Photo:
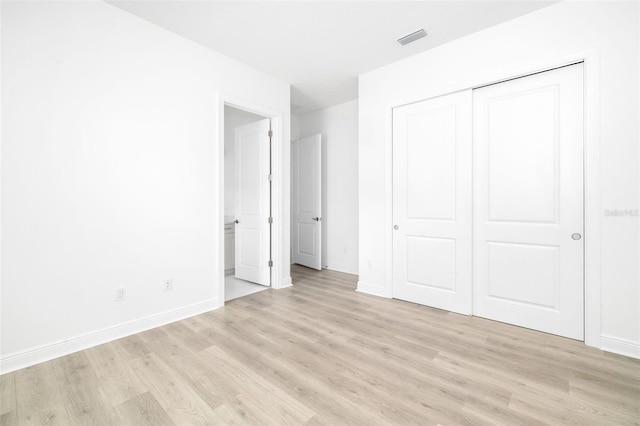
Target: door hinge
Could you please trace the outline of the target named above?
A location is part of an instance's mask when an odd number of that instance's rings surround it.
[[[271,130],[268,131],[268,136],[269,138],[273,137],[273,131]]]
[[[273,223],[273,217],[269,217],[268,219],[268,223],[271,224]]]
[[[271,182],[273,178],[271,173],[270,175],[269,173],[268,178],[268,180]]]
[[[268,267],[271,267],[269,268],[273,267],[273,262],[274,261],[270,260],[268,262]]]

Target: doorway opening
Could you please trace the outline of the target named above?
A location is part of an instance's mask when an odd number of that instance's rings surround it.
[[[224,103],[224,186],[224,302],[254,293],[271,287],[271,270],[272,264],[271,247],[272,225],[271,198],[272,194],[271,183],[271,140],[272,134],[270,118]]]

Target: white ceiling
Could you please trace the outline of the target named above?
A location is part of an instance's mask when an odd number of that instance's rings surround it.
[[[292,113],[303,114],[357,98],[357,76],[365,72],[552,4],[555,1],[489,1],[245,1],[132,1],[108,0],[109,3],[162,27],[290,83]],[[396,43],[396,39],[423,27],[430,36],[403,47]]]

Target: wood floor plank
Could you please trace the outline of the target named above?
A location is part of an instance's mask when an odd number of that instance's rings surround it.
[[[135,373],[160,404],[165,411],[176,424],[203,425],[222,422],[209,404],[205,401],[186,383],[182,380],[172,367],[164,362],[153,352],[129,361]]]
[[[584,425],[602,425],[633,424],[634,419],[616,411],[611,411],[583,401],[576,398],[568,397],[563,398],[547,394],[534,393],[529,389],[513,393],[509,403],[509,408],[515,411],[523,413],[531,416],[540,418],[541,415],[548,419],[553,419],[553,423]],[[541,414],[540,407],[543,403],[545,407],[545,411]],[[634,420],[640,420],[638,417]]]
[[[613,411],[619,411],[624,413],[628,413],[630,417],[640,420],[640,391],[626,392],[621,390],[617,391],[613,391],[610,386],[602,387],[592,382],[577,379],[571,381],[571,396],[578,399],[584,400]]]
[[[6,374],[0,375],[0,415],[10,412],[14,412],[16,409],[17,401],[16,392],[15,377],[15,373],[11,372]]]
[[[95,372],[109,401],[112,406],[118,405],[134,397],[143,393],[147,390],[142,384],[130,368],[121,352],[117,348],[115,344],[113,342],[88,349],[85,353]]]
[[[270,330],[261,327],[256,323],[245,323],[245,327],[242,332],[254,342],[262,340],[260,348],[262,353],[269,352],[275,357],[285,359],[290,367],[291,374],[304,374],[308,377],[313,376],[333,384],[339,383],[340,387],[335,392],[351,399],[362,407],[366,406],[369,411],[376,413],[391,424],[418,424],[428,419],[428,411],[435,411],[424,402],[405,401],[410,395],[406,393],[400,383],[384,382],[380,376],[375,376],[372,370],[364,370],[353,364],[347,366],[339,359],[324,351],[319,347],[315,348],[298,341],[291,335],[285,336],[286,346],[275,346],[270,344]],[[391,405],[387,398],[387,392],[394,392],[399,394]],[[278,335],[283,332],[277,331]]]
[[[435,419],[446,412],[448,418],[462,424],[469,419],[456,418],[456,410],[462,407],[467,393],[448,385],[445,392],[430,388],[427,382],[423,381],[421,375],[414,370],[409,375],[399,370],[391,371],[386,364],[389,358],[384,353],[374,359],[361,356],[349,342],[336,342],[330,339],[311,344],[286,330],[282,329],[275,332],[284,336],[289,344],[277,355],[290,357],[290,363],[297,363],[306,360],[301,366],[308,370],[320,371],[327,370],[326,363],[332,364],[331,374],[337,382],[356,390],[378,407],[386,410],[386,414],[391,422],[405,424],[418,424],[427,418],[427,412]],[[259,334],[265,335],[271,326],[256,323]],[[392,394],[396,397],[392,407],[388,405],[388,394]],[[423,357],[421,368],[430,363],[430,357]],[[354,355],[359,362],[353,362]]]
[[[511,426],[517,425],[526,426],[540,426],[548,424],[533,417],[508,408],[503,408],[495,405],[485,400],[478,398],[469,398],[463,408],[463,412],[480,418],[492,425]]]
[[[126,401],[116,406],[116,410],[120,418],[123,419],[123,423],[139,426],[167,426],[176,424],[171,419],[150,392],[146,392],[137,395]]]
[[[87,358],[86,353],[82,351],[56,359],[52,361],[54,372],[63,402],[71,424],[116,425],[121,423],[106,397],[100,382]]]
[[[366,425],[389,424],[380,418],[375,417],[371,411],[361,409],[341,392],[337,392],[332,383],[308,373],[306,369],[301,369],[271,351],[262,350],[261,344],[252,339],[247,339],[237,331],[216,328],[207,331],[208,334],[217,336],[219,341],[216,345],[255,372],[276,385],[291,396],[302,400],[309,408],[318,413],[331,424]],[[206,357],[205,353],[200,355]],[[261,356],[256,356],[257,352]]]
[[[356,292],[356,276],[337,272],[292,266],[293,286],[279,291],[270,289],[231,301],[222,308],[0,377],[0,392],[3,402],[0,424],[145,424],[332,425],[557,425],[640,425],[640,361],[590,348],[577,341],[480,318],[461,315],[397,300],[381,298]],[[11,405],[12,391],[16,402]]]
[[[23,425],[69,425],[69,420],[54,371],[52,362],[45,362],[16,372],[17,412],[18,424]]]
[[[151,341],[159,340],[168,335],[164,330],[163,327],[158,327],[139,333],[138,335],[141,339],[147,343]]]
[[[16,410],[11,410],[13,411],[8,411],[0,415],[0,426],[15,426],[18,424],[17,421]]]
[[[201,361],[194,352],[188,349],[172,336],[167,335],[163,338],[149,343],[154,350],[154,354],[158,356],[164,363],[171,366],[179,379],[195,392],[202,400],[206,401],[209,406],[215,408],[222,404],[226,401],[224,396],[228,397],[232,397],[238,394],[240,390],[226,386],[226,383],[221,379],[217,373],[217,367],[213,363]]]
[[[176,339],[187,348],[195,352],[206,348],[212,345],[214,343],[200,335],[181,321],[166,325],[163,328],[167,333]]]
[[[379,340],[389,342],[394,334],[402,334],[404,339],[417,345],[421,344],[420,337],[424,331],[429,330],[429,343],[436,351],[445,350],[456,350],[463,353],[471,342],[465,340],[463,334],[457,334],[455,339],[451,339],[451,335],[441,331],[442,327],[423,323],[411,324],[411,318],[407,317],[402,322],[379,314],[380,318],[375,318],[365,322],[364,317],[356,313],[352,313],[329,307],[329,301],[319,302],[326,304],[324,318],[334,318],[338,320],[346,317],[354,322],[363,323],[358,326],[367,330],[365,339],[375,335]],[[540,362],[532,362],[532,357],[527,357],[527,363],[518,362],[512,359],[514,357],[506,357],[493,353],[490,348],[485,345],[479,345],[474,352],[475,357],[483,360],[485,365],[497,364],[502,369],[510,368],[512,373],[534,383],[547,387],[551,386],[566,393],[569,391],[569,378],[548,372]],[[430,351],[427,347],[422,351]]]
[[[120,339],[116,340],[114,343],[125,355],[127,359],[131,359],[141,357],[147,354],[151,351],[146,342],[140,334],[136,334]]]
[[[216,412],[223,421],[223,425],[245,425],[250,424],[254,425],[258,424],[267,425],[272,424],[275,426],[279,423],[270,423],[252,409],[246,406],[241,399],[236,398],[235,400],[228,403],[223,404],[215,409]]]
[[[304,404],[289,395],[276,385],[267,380],[252,370],[244,368],[244,365],[226,352],[216,347],[212,346],[201,352],[200,355],[205,355],[207,360],[211,360],[220,367],[218,371],[219,375],[225,377],[227,381],[234,382],[241,392],[237,397],[244,405],[251,406],[257,411],[263,413],[267,419],[279,424],[302,424],[316,414]]]

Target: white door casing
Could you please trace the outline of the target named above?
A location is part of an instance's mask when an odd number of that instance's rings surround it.
[[[580,340],[584,338],[584,274],[583,231],[584,225],[583,182],[583,65],[577,64],[473,90],[474,106],[474,225],[473,277],[474,285],[473,310],[475,315]]]
[[[322,233],[321,200],[321,135],[317,134],[293,142],[292,153],[293,176],[292,180],[293,206],[293,262],[302,265],[319,270],[321,269],[321,237]]]
[[[235,277],[266,286],[270,286],[270,270],[269,266],[270,254],[270,183],[269,179],[270,169],[270,119],[265,119],[235,128],[235,216],[236,220],[235,231]]]
[[[471,138],[471,89],[396,108],[393,113],[393,297],[459,313],[471,314],[471,279],[472,271],[471,246],[472,197],[471,178],[472,155]]]

